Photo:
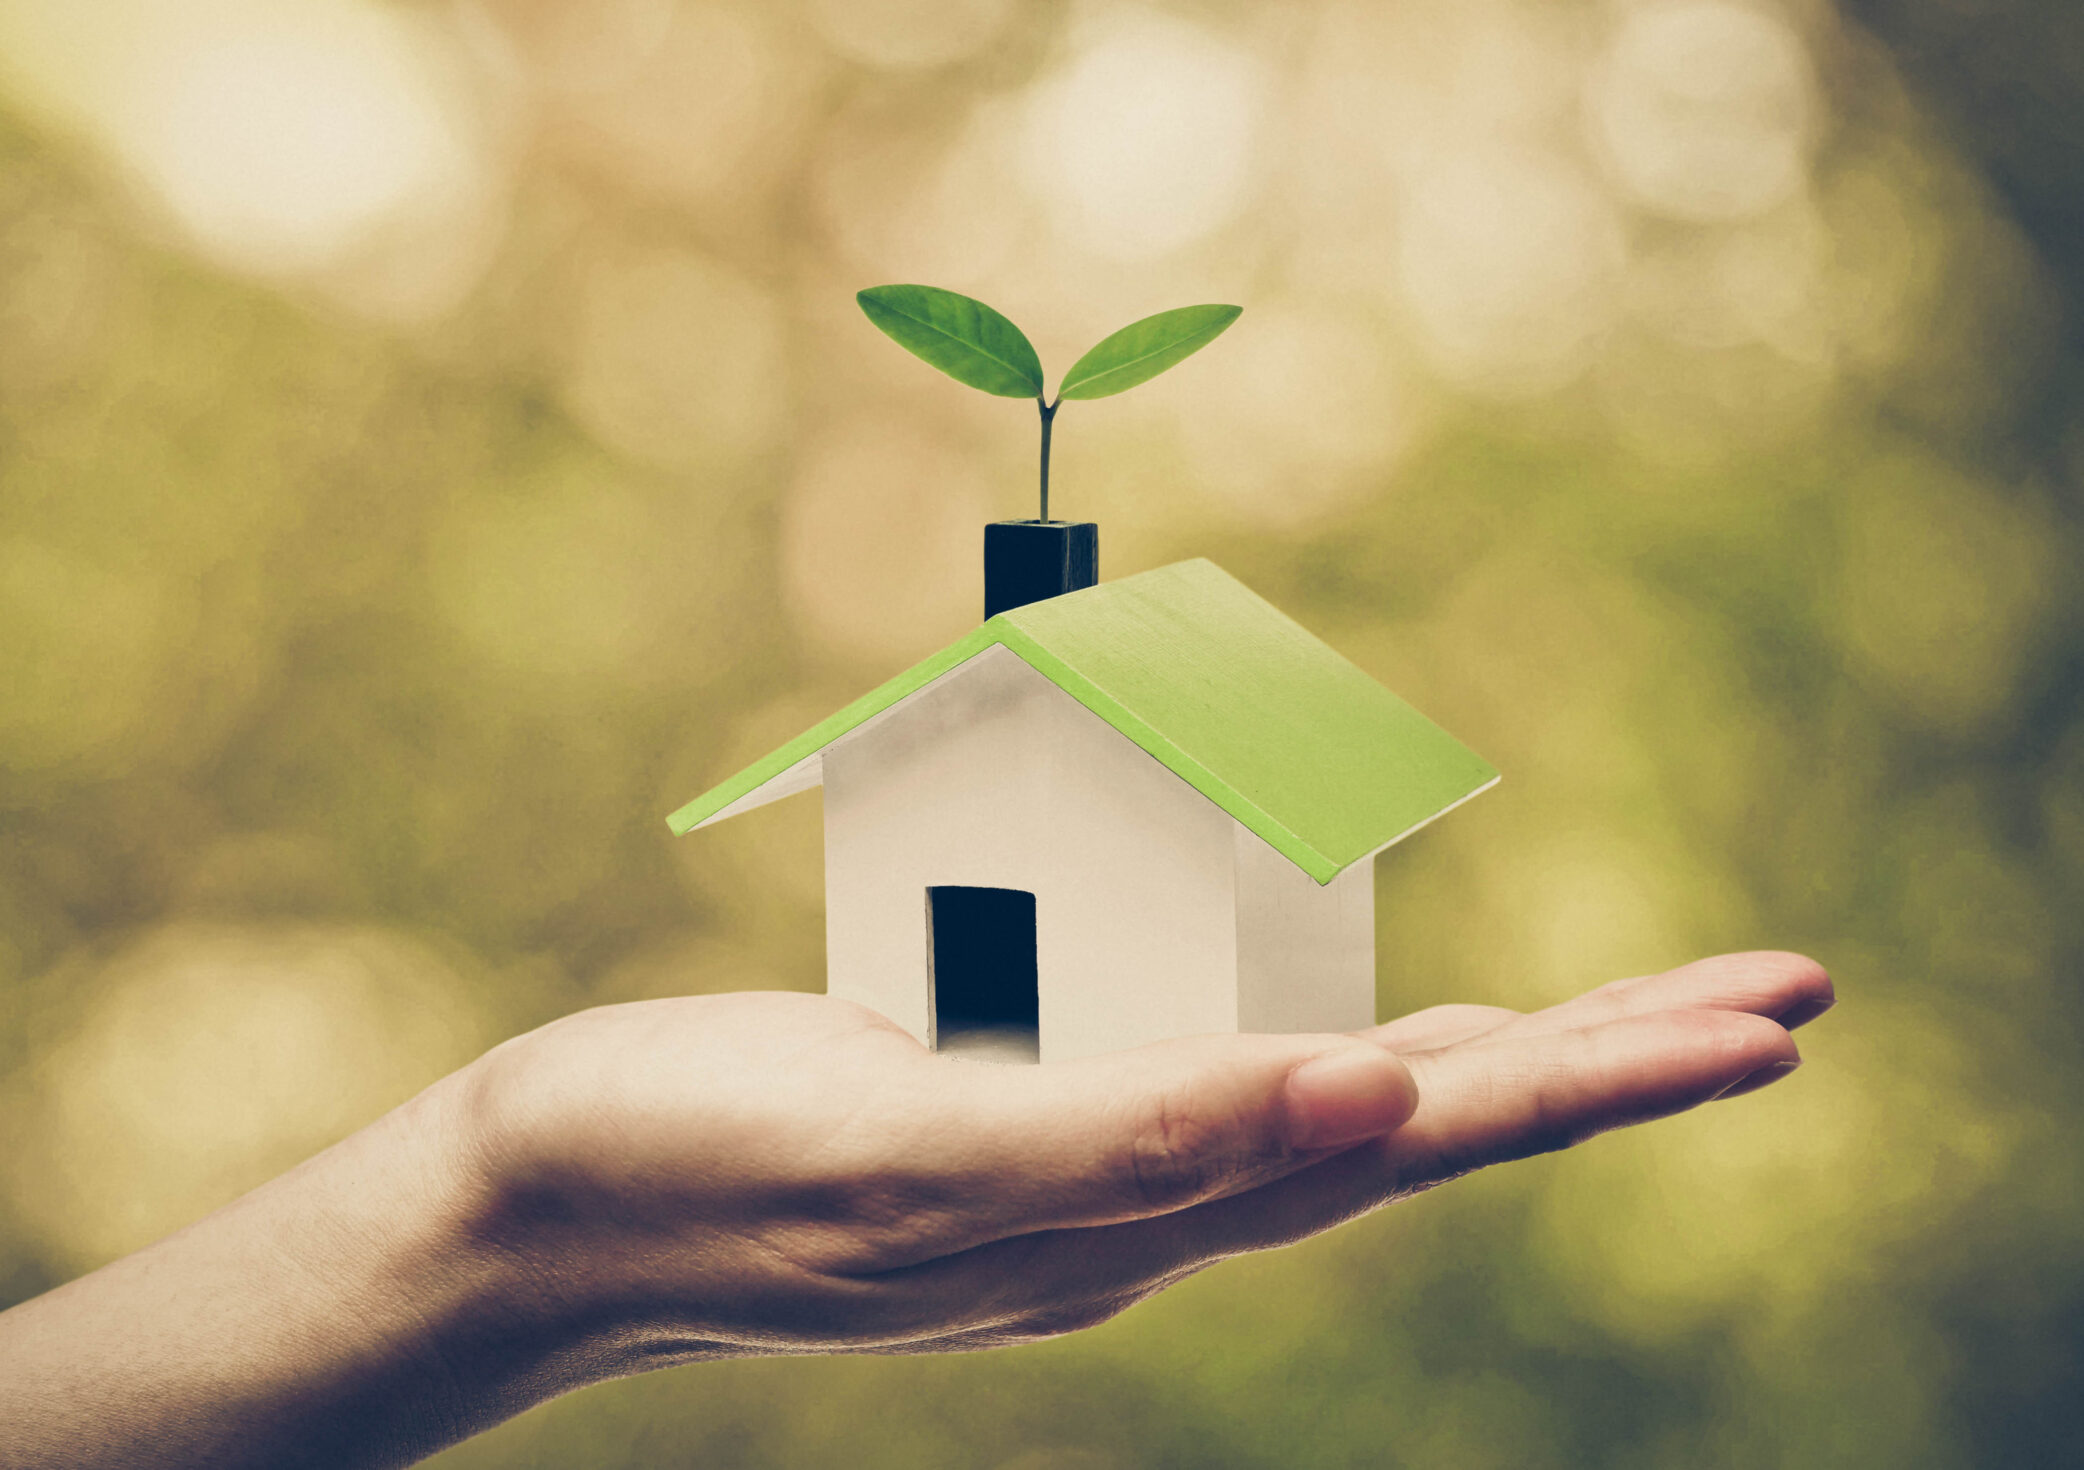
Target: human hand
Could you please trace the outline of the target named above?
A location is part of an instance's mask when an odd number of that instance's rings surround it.
[[[488,1205],[471,1227],[481,1241],[528,1265],[527,1317],[540,1339],[577,1351],[590,1377],[694,1358],[775,1352],[952,1350],[1016,1342],[1086,1327],[1221,1257],[1288,1243],[1483,1165],[1552,1149],[1777,1079],[1798,1062],[1788,1031],[1831,1005],[1831,983],[1815,963],[1794,955],[1751,953],[1614,984],[1530,1016],[1484,1006],[1440,1006],[1354,1036],[1206,1036],[1055,1066],[999,1067],[939,1058],[876,1013],[818,996],[755,993],[649,1002],[582,1013],[506,1044],[465,1073]]]
[[[160,1243],[0,1316],[0,1470],[403,1465],[568,1388],[676,1361],[763,1353],[955,1350],[1017,1342],[1087,1327],[1222,1257],[1285,1244],[1460,1174],[1764,1085],[1797,1061],[1788,1031],[1830,1006],[1829,979],[1801,956],[1750,953],[1612,985],[1529,1016],[1481,1006],[1441,1006],[1352,1036],[1204,1036],[1073,1063],[1004,1068],[937,1057],[873,1012],[822,997],[755,992],[588,1010],[505,1044],[343,1143]]]

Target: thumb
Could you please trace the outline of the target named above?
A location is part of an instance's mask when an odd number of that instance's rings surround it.
[[[1230,1035],[1165,1042],[1103,1057],[1023,1069],[973,1068],[965,1079],[966,1154],[974,1161],[973,1226],[983,1239],[1050,1228],[1104,1224],[1162,1214],[1256,1186],[1401,1126],[1417,1106],[1417,1086],[1401,1059],[1374,1043],[1343,1035]]]

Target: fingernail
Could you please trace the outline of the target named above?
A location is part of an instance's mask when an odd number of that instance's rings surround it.
[[[1342,1147],[1390,1132],[1409,1118],[1416,1104],[1416,1088],[1403,1062],[1388,1050],[1362,1043],[1325,1054],[1299,1065],[1288,1076],[1285,1092],[1289,1141],[1297,1149],[1312,1150]]]
[[[1714,1100],[1722,1100],[1736,1097],[1758,1090],[1779,1080],[1798,1068],[1801,1062],[1797,1060],[1777,1062],[1761,1068],[1747,1075],[1718,1094]]]
[[[1799,1002],[1783,1014],[1775,1018],[1784,1029],[1791,1031],[1818,1018],[1834,1007],[1836,1000],[1835,995]]]

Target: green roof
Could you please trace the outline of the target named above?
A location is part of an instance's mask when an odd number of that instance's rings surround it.
[[[1495,783],[1498,772],[1402,700],[1213,563],[1194,559],[1000,613],[954,644],[891,680],[675,812],[668,820],[676,834],[817,783],[816,756],[829,744],[994,644],[1009,649],[1321,883]]]

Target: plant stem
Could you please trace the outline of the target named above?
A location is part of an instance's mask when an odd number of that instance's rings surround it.
[[[1045,403],[1039,394],[1037,400],[1041,423],[1040,474],[1040,521],[1046,524],[1049,520],[1049,472],[1052,423],[1061,400],[1056,403]]]

